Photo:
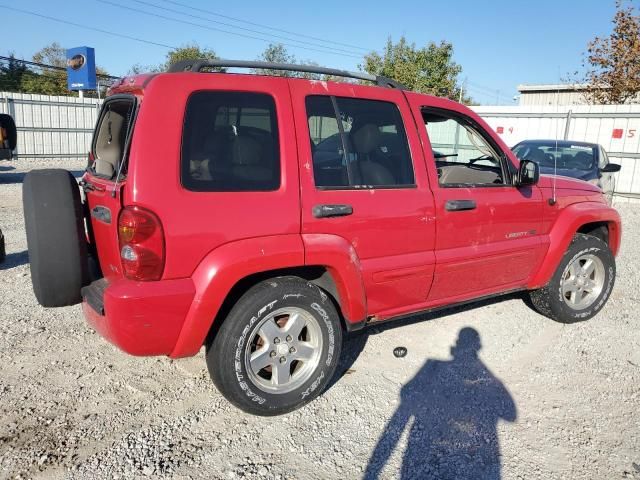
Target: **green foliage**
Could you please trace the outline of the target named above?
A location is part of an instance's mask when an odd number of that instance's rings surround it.
[[[47,68],[44,68],[38,73],[31,71],[24,75],[21,87],[24,92],[29,93],[51,95],[69,95],[70,93],[67,87],[67,75],[65,71]],[[35,53],[31,59],[35,62],[50,65],[61,68],[66,68],[66,50],[57,42],[53,42]]]
[[[213,60],[219,58],[214,50],[200,47],[195,43],[184,45],[167,53],[165,63],[158,66],[154,71],[166,71],[174,63],[184,60],[191,60],[204,59]],[[224,69],[214,68],[213,71],[221,71]]]
[[[295,55],[289,53],[285,46],[280,43],[276,44],[269,44],[267,48],[260,55],[257,60],[267,62],[275,63],[298,64]],[[322,75],[311,73],[278,70],[272,69],[252,69],[254,74],[264,75],[290,77],[312,79],[318,80],[322,79]],[[312,65],[318,65],[314,62],[301,62],[301,64]]]
[[[21,86],[23,79],[23,77],[28,71],[24,64],[16,60],[13,53],[10,52],[8,64],[0,66],[0,90],[5,91],[16,92],[20,91]]]
[[[403,35],[396,44],[389,38],[383,52],[371,52],[364,57],[364,63],[358,67],[362,70],[374,75],[381,75],[400,82],[410,89],[419,92],[446,97],[456,100],[460,99],[461,87],[458,82],[462,67],[453,61],[453,47],[451,43],[443,41],[438,44],[431,42],[423,48],[416,48],[415,42],[410,44]],[[462,96],[463,102],[470,103],[472,99]]]

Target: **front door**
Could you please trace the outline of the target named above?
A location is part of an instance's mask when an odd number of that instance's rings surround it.
[[[426,302],[434,268],[434,242],[435,238],[433,197],[429,189],[422,150],[411,114],[402,92],[371,87],[323,82],[291,82],[300,165],[302,201],[302,234],[326,234],[345,241],[355,252],[362,272],[367,301],[367,313],[382,318],[410,310],[412,306]]]
[[[457,110],[419,106],[418,110],[424,127],[426,160],[434,192],[436,216],[436,268],[429,298],[429,304],[448,303],[522,287],[543,256],[545,246],[541,244],[542,195],[537,186],[518,188],[513,183],[515,168],[497,142],[478,119],[465,114],[464,109]]]

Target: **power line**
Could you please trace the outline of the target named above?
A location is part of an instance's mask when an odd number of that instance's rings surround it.
[[[175,49],[178,47],[175,46],[131,36],[110,31],[77,23],[31,11],[21,9],[10,6],[4,4],[0,4],[0,8],[3,8],[17,12],[41,18],[60,23],[70,25],[88,30],[99,32],[105,34],[138,42],[171,49]]]
[[[0,61],[8,62],[13,61],[26,65],[35,66],[41,68],[46,68],[46,69],[62,71],[66,72],[67,68],[63,67],[24,60],[13,57],[0,56]],[[96,73],[96,76],[116,80],[120,78],[120,77],[104,74]]]
[[[154,8],[200,20],[204,20],[208,22],[257,34],[284,40],[312,46],[333,51],[337,51],[349,54],[355,54],[359,56],[363,54],[351,50],[323,45],[316,42],[310,42],[285,36],[244,27],[225,22],[207,19],[203,19],[202,16],[192,14],[182,11],[170,8],[159,6],[153,3],[142,0],[132,0],[137,3]]]
[[[354,45],[335,41],[313,36],[306,34],[298,33],[258,23],[252,22],[234,17],[218,13],[208,10],[196,7],[176,1],[170,0],[162,0],[163,2],[179,6],[210,15],[257,27],[306,38],[331,44],[338,45],[368,52],[369,49]]]
[[[495,94],[496,90],[497,89],[495,89],[488,87],[472,82],[468,82],[468,84],[478,90],[483,90],[491,94]]]
[[[271,43],[269,39],[260,38],[252,35],[235,32],[208,26],[193,22],[170,17],[156,13],[150,12],[125,5],[118,4],[109,0],[95,0],[101,3],[112,5],[123,9],[166,20],[193,26],[213,31],[216,31],[242,37],[261,41]],[[361,58],[361,56],[350,54],[336,52],[331,50],[327,46],[327,50],[323,50],[315,48],[283,43],[284,45],[313,51],[355,58]]]

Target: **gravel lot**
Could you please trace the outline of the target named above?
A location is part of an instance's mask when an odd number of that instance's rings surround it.
[[[203,352],[191,359],[132,358],[108,344],[85,324],[79,306],[48,311],[38,306],[31,289],[21,202],[21,184],[24,172],[37,164],[24,160],[0,163],[0,223],[7,239],[8,260],[0,269],[0,478],[9,478],[263,478],[521,478],[640,478],[640,328],[637,317],[640,304],[640,205],[619,204],[624,224],[623,246],[618,261],[618,280],[611,299],[599,316],[583,324],[563,326],[534,313],[518,295],[428,316],[426,320],[373,329],[348,341],[348,357],[339,370],[344,374],[315,402],[287,416],[272,418],[250,417],[230,406],[214,388],[206,371]],[[408,347],[407,357],[395,358],[391,350],[400,345]],[[80,171],[83,161],[64,165]]]

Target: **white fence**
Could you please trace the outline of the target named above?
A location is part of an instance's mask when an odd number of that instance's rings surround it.
[[[16,151],[18,158],[56,158],[65,159],[86,157],[88,152],[99,106],[97,99],[80,99],[75,97],[59,96],[53,96],[0,92],[0,113],[9,113],[15,120],[19,133]]]
[[[525,139],[564,139],[597,143],[603,146],[613,162],[621,164],[622,168],[616,179],[616,192],[640,197],[640,105],[574,106],[481,106],[472,108],[485,119],[510,147]]]
[[[616,106],[481,106],[473,108],[497,131],[508,145],[512,146],[524,139],[564,139],[593,142],[603,145],[612,160],[622,165],[621,171],[617,175],[616,192],[640,197],[640,105],[620,105]],[[14,117],[19,131],[17,151],[18,158],[82,158],[87,154],[99,107],[99,101],[95,99],[81,99],[73,97],[36,95],[0,92],[0,113],[9,113]]]

